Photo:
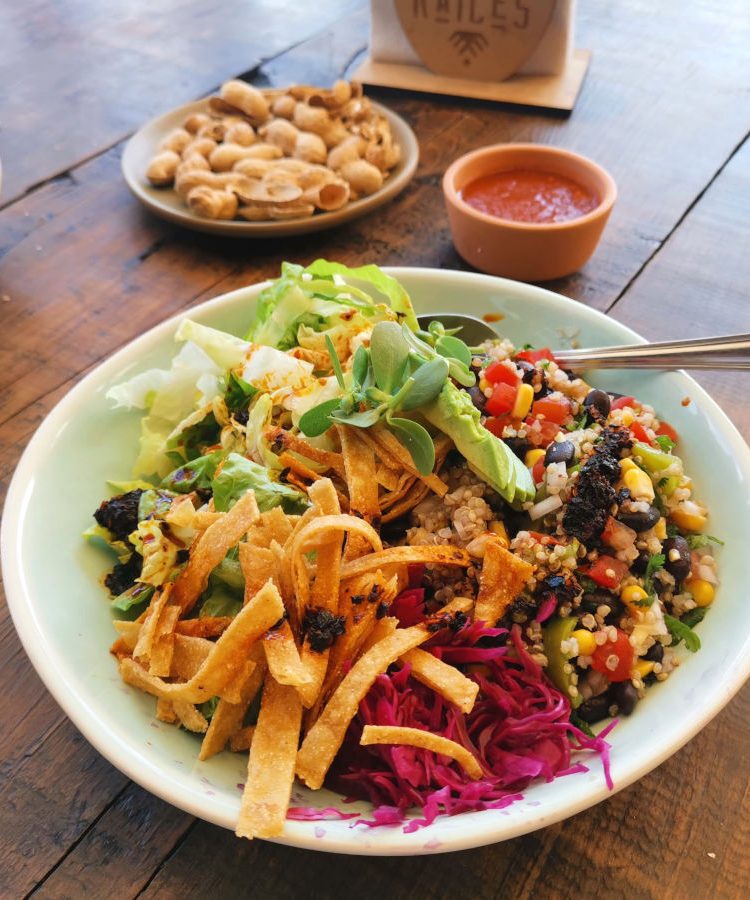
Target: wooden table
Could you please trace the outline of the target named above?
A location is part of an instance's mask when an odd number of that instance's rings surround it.
[[[344,261],[464,268],[451,244],[440,191],[440,176],[452,158],[479,145],[505,140],[549,142],[582,151],[605,165],[617,179],[621,195],[599,251],[584,271],[551,287],[610,314],[651,338],[750,329],[748,252],[750,248],[750,28],[746,0],[684,3],[680,0],[582,0],[577,43],[595,53],[576,111],[568,120],[471,102],[382,93],[380,97],[413,124],[421,145],[421,163],[414,182],[395,202],[353,225],[311,237],[250,243],[204,237],[164,224],[144,211],[125,188],[118,166],[124,138],[151,115],[200,96],[238,72],[257,84],[326,83],[341,75],[367,41],[367,11],[363,2],[270,0],[115,2],[32,0],[0,9],[0,151],[6,172],[0,204],[0,470],[3,492],[24,445],[50,408],[86,371],[145,329],[202,299],[275,274],[283,258],[307,262],[319,254]],[[375,859],[328,856],[261,842],[243,842],[155,799],[115,770],[86,743],[50,697],[30,667],[4,606],[0,607],[0,896],[177,896],[336,897],[383,896],[693,897],[746,895],[750,882],[750,687],[746,687],[689,745],[639,783],[566,822],[500,845],[440,857]],[[715,374],[700,378],[748,437],[747,377]]]

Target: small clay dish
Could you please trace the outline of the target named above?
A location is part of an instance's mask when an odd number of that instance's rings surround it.
[[[600,166],[583,156],[561,148],[534,144],[509,143],[485,147],[471,152],[454,161],[443,177],[443,188],[453,240],[458,252],[466,261],[483,272],[524,281],[545,281],[569,275],[582,267],[594,252],[617,196],[616,184],[611,176]],[[596,205],[588,212],[565,221],[549,222],[533,222],[502,218],[479,211],[462,197],[462,191],[475,180],[490,175],[517,170],[555,175],[572,180],[595,198]]]

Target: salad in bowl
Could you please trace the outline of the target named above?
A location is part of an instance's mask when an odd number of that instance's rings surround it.
[[[244,338],[184,318],[176,333],[179,349],[170,368],[145,371],[108,391],[117,407],[144,410],[133,473],[116,473],[86,535],[114,552],[106,579],[117,636],[111,648],[124,683],[154,697],[156,718],[197,734],[196,753],[202,761],[222,752],[249,754],[237,833],[245,837],[281,835],[286,819],[351,818],[371,827],[396,824],[411,832],[444,815],[509,806],[532,781],[583,772],[589,757],[599,757],[609,784],[607,733],[680,663],[676,646],[699,650],[697,626],[715,599],[718,573],[704,507],[679,456],[679,435],[641,398],[598,389],[560,366],[546,347],[516,347],[502,337],[473,348],[436,322],[421,331],[405,288],[374,265],[352,269],[320,259],[306,268],[288,263],[259,296],[255,320]],[[326,786],[374,805],[369,819],[345,808],[289,805],[295,777],[314,790]]]

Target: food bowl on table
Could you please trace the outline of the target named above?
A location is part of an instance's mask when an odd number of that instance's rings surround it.
[[[584,266],[596,248],[617,196],[616,184],[611,176],[596,163],[574,152],[550,146],[518,143],[488,146],[471,152],[454,161],[443,177],[443,190],[454,244],[460,255],[473,266],[487,273],[527,281],[545,281],[568,275]]]

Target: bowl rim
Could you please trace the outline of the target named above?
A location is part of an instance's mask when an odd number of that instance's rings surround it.
[[[609,172],[590,158],[571,150],[553,145],[524,142],[508,142],[484,146],[464,154],[453,161],[445,172],[442,181],[443,194],[447,202],[452,205],[460,212],[492,226],[532,233],[556,232],[584,227],[608,215],[617,199],[618,193],[616,182]],[[551,158],[561,158],[576,161],[599,176],[604,185],[604,193],[596,207],[586,214],[560,222],[544,223],[524,222],[483,213],[466,202],[454,185],[455,176],[465,166],[476,159],[494,155],[502,156],[505,151],[519,151],[533,153],[539,152]],[[506,171],[500,167],[497,172]]]

